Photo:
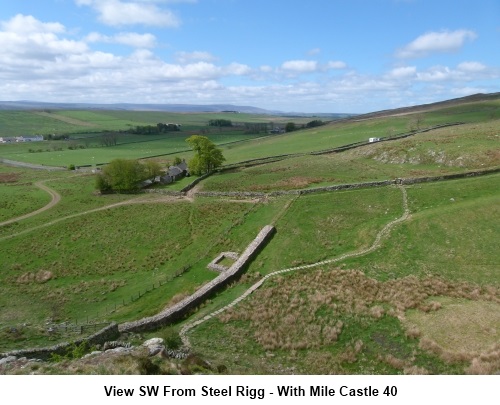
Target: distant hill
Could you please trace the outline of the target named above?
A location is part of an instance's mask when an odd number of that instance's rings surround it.
[[[134,111],[185,112],[199,113],[206,112],[215,113],[219,112],[232,113],[243,113],[281,116],[293,118],[300,117],[315,117],[321,119],[354,119],[361,120],[387,116],[402,115],[428,111],[438,108],[448,107],[472,102],[496,100],[500,98],[500,92],[485,94],[481,93],[459,98],[452,99],[433,103],[378,111],[364,114],[330,113],[318,113],[286,112],[274,110],[269,110],[252,106],[244,106],[228,104],[210,104],[206,105],[194,104],[150,104],[128,103],[99,104],[87,103],[58,103],[31,101],[0,101],[0,110],[111,110]]]
[[[209,112],[241,113],[271,115],[298,117],[313,117],[338,119],[352,116],[355,114],[329,113],[302,113],[298,112],[288,113],[280,111],[269,110],[251,106],[245,106],[226,104],[212,104],[208,105],[188,104],[138,104],[126,103],[104,104],[80,103],[56,103],[32,101],[0,101],[0,110],[48,110],[52,109],[57,110],[108,110],[141,111],[190,112],[196,113]]]
[[[457,105],[483,101],[491,101],[500,99],[500,92],[495,93],[480,93],[468,96],[448,100],[432,103],[386,110],[379,111],[365,114],[358,115],[355,117],[349,117],[352,119],[360,120],[376,118],[387,116],[403,115],[431,111],[438,108],[443,108],[457,106]]]
[[[158,111],[181,112],[219,112],[226,111],[257,114],[272,114],[272,111],[250,106],[239,106],[222,104],[206,105],[176,104],[140,104],[124,103],[104,104],[82,103],[56,103],[32,101],[0,101],[0,110],[22,110],[45,109],[50,109],[93,110],[115,110],[138,111]]]

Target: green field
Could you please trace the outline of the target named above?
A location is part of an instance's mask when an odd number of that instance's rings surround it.
[[[469,124],[444,128],[389,142],[381,142],[342,152],[322,155],[309,155],[285,159],[280,161],[247,168],[240,168],[215,174],[203,183],[204,190],[224,191],[239,190],[266,191],[315,187],[324,185],[362,182],[410,177],[435,176],[488,168],[500,167],[500,155],[498,145],[500,141],[499,120],[483,123]]]
[[[397,228],[380,249],[368,255],[315,269],[300,271],[273,278],[243,303],[198,327],[192,334],[194,345],[214,363],[227,365],[235,373],[296,374],[437,374],[490,373],[498,368],[498,359],[493,344],[496,339],[500,292],[497,243],[500,194],[497,187],[500,177],[495,175],[482,178],[421,185],[408,188],[412,219]],[[361,191],[332,194],[328,209],[315,197],[301,198],[303,206],[294,205],[277,224],[279,231],[269,246],[252,265],[246,283],[252,279],[253,271],[261,273],[339,255],[343,250],[355,250],[372,240],[377,222],[382,223],[383,211],[376,216],[376,210],[388,206],[390,199],[380,206],[385,197]],[[224,341],[225,351],[216,350],[210,342]],[[441,312],[451,318],[431,323]],[[338,223],[331,223],[329,232],[324,230],[331,218],[339,218]],[[354,238],[357,246],[341,246]],[[451,325],[443,336],[441,324]],[[449,315],[459,311],[460,321]],[[367,217],[372,217],[372,227],[366,224]],[[480,321],[471,317],[481,311]],[[369,204],[373,207],[372,216],[366,208]],[[354,198],[348,208],[349,193]],[[223,306],[222,299],[212,309]],[[454,346],[451,341],[463,342]],[[328,216],[329,210],[336,215]]]
[[[46,135],[60,135],[70,138],[64,141],[48,141],[32,143],[0,144],[0,158],[51,166],[67,166],[73,164],[77,166],[105,163],[117,158],[134,159],[182,153],[189,157],[189,148],[184,139],[193,134],[206,134],[215,144],[227,144],[259,138],[263,135],[247,134],[239,124],[248,123],[265,123],[283,126],[290,118],[259,115],[224,113],[179,113],[136,111],[0,111],[0,136],[8,137],[39,134]],[[166,123],[172,122],[182,125],[182,131],[156,135],[141,135],[125,133],[137,126],[155,125],[159,122]],[[208,122],[212,119],[225,119],[233,121],[234,127],[221,128],[209,127]],[[110,131],[116,131],[116,146],[102,146],[102,136]],[[308,118],[293,118],[299,124],[307,123]]]
[[[500,174],[396,187],[391,186],[299,195],[255,198],[236,196],[204,197],[195,194],[201,190],[230,191],[274,191],[405,177],[434,176],[500,167],[498,102],[475,102],[422,113],[422,127],[459,120],[468,123],[421,133],[404,139],[375,143],[340,153],[296,156],[247,168],[232,168],[206,178],[187,197],[148,193],[97,195],[94,175],[87,173],[37,171],[0,165],[0,222],[37,210],[50,201],[49,195],[34,185],[41,181],[62,196],[59,204],[37,215],[0,227],[0,350],[52,344],[73,337],[62,331],[49,332],[47,325],[136,320],[156,313],[188,295],[218,274],[205,268],[220,252],[242,252],[265,225],[274,224],[276,232],[239,280],[209,299],[182,321],[145,337],[178,331],[183,324],[203,317],[231,303],[264,275],[273,275],[257,290],[243,301],[189,331],[193,351],[214,366],[210,369],[200,365],[198,372],[240,374],[491,374],[499,373],[498,339],[500,296],[498,241],[500,233]],[[118,157],[135,158],[169,153],[183,147],[185,137],[204,126],[212,114],[172,114],[153,112],[59,111],[33,114],[32,120],[53,120],[64,126],[95,131],[77,135],[86,148],[28,152],[34,145],[0,145],[1,158],[51,165],[99,163]],[[321,127],[258,139],[239,130],[215,131],[206,134],[218,144],[242,140],[222,147],[228,163],[288,153],[303,153],[336,147],[371,138],[407,132],[414,114],[335,122]],[[98,146],[99,131],[158,122],[162,121],[183,123],[183,132],[158,141],[155,136],[123,135],[115,147]],[[262,122],[266,117],[235,114],[216,115],[241,122]],[[192,180],[188,177],[165,188],[178,191]],[[276,275],[272,272],[306,265],[316,266]],[[44,145],[65,145],[65,141],[52,141]],[[157,159],[166,166],[168,155]]]

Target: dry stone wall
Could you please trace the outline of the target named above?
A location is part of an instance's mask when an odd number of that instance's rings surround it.
[[[156,329],[180,319],[186,315],[188,311],[196,307],[215,292],[234,280],[241,275],[249,261],[257,254],[259,250],[270,238],[276,229],[272,226],[268,225],[262,229],[254,240],[253,240],[230,268],[222,273],[214,279],[200,288],[195,293],[178,303],[154,316],[145,318],[140,320],[119,325],[119,332],[137,332]]]
[[[258,192],[240,192],[236,191],[232,192],[221,192],[215,191],[199,192],[195,194],[200,197],[220,197],[247,198],[256,197],[260,198],[265,197],[271,197],[283,195],[300,195],[324,192],[375,187],[380,187],[397,184],[404,184],[406,185],[427,182],[433,182],[451,180],[478,176],[492,174],[500,172],[500,168],[495,168],[486,170],[476,171],[446,175],[415,178],[404,178],[391,180],[357,183],[336,185],[312,188],[307,189],[289,190],[273,191],[268,193]]]

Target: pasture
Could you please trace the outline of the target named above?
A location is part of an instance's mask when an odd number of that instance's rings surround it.
[[[328,184],[341,184],[410,177],[436,176],[480,169],[499,167],[500,162],[498,120],[443,128],[392,141],[374,143],[340,153],[294,157],[246,168],[237,168],[215,174],[202,183],[206,191],[223,191],[238,190],[267,191],[316,187]]]
[[[193,350],[212,364],[223,365],[229,374],[490,374],[499,371],[498,340],[499,270],[498,243],[500,211],[499,174],[399,187],[392,186],[279,197],[245,198],[237,196],[203,197],[195,193],[201,189],[223,191],[271,191],[375,180],[436,175],[499,167],[498,102],[476,102],[423,113],[423,126],[453,121],[468,121],[463,125],[439,129],[395,141],[375,143],[341,153],[297,156],[276,162],[228,170],[204,179],[189,197],[176,197],[159,194],[94,194],[94,176],[86,173],[33,171],[0,165],[0,222],[46,205],[49,196],[33,185],[40,180],[61,195],[61,201],[50,210],[0,228],[0,351],[67,340],[68,334],[48,331],[47,325],[111,321],[124,322],[151,315],[176,302],[218,275],[205,266],[222,251],[242,252],[263,226],[273,223],[277,232],[237,281],[208,300],[182,321],[167,328],[170,333],[229,304],[264,276],[283,269],[310,264],[356,252],[366,252],[333,263],[271,276],[261,287],[237,305],[191,330],[189,335]],[[414,116],[408,114],[357,121],[336,122],[321,127],[262,138],[251,137],[240,132],[212,130],[208,135],[220,145],[229,139],[242,140],[222,147],[228,163],[280,154],[310,152],[406,131]],[[53,153],[65,164],[118,157],[142,157],[182,145],[188,132],[202,127],[212,114],[172,114],[162,121],[181,122],[186,133],[165,135],[169,141],[130,135],[111,147],[96,147],[97,135],[78,135],[90,146],[74,150],[31,152],[24,150],[27,145],[0,145],[11,160],[24,154],[26,160],[46,164]],[[99,130],[158,121],[159,113],[128,112],[60,111],[37,115],[36,119],[55,120],[62,125]],[[240,116],[242,120],[260,122],[264,117]],[[167,188],[179,189],[191,180],[185,179]],[[383,233],[398,217],[405,220]],[[380,245],[367,251],[382,234]],[[233,121],[240,114],[227,114]],[[158,159],[166,164],[168,155]]]
[[[370,254],[331,265],[273,277],[245,301],[200,326],[191,333],[193,344],[213,362],[228,365],[234,373],[325,374],[437,374],[490,373],[498,367],[497,343],[499,290],[497,242],[498,222],[490,219],[498,217],[498,175],[408,187],[412,218],[394,229],[381,248]],[[293,259],[294,255],[305,257],[307,252],[317,252],[305,263],[339,255],[345,248],[329,249],[321,241],[329,241],[338,232],[340,241],[358,240],[359,246],[345,246],[346,250],[360,249],[364,234],[367,242],[373,238],[362,219],[356,231],[356,224],[332,224],[331,234],[324,238],[317,222],[310,230],[315,230],[310,236],[303,230],[309,228],[300,222],[314,223],[314,208],[325,214],[324,208],[311,201],[302,200],[304,207],[311,207],[299,218],[294,214],[293,206],[277,224],[278,229],[289,232],[284,235],[277,234],[269,246],[252,265],[246,279],[232,289],[242,291],[252,283],[253,275],[302,263]],[[351,208],[358,215],[345,218],[350,221],[358,216],[364,202],[374,204],[362,190],[349,192],[360,198]],[[345,192],[331,194],[331,210],[339,217],[337,196]],[[225,341],[225,351],[216,350],[210,342]],[[221,298],[214,301],[208,311],[221,307],[225,301]],[[451,208],[450,195],[455,195],[457,204]],[[276,250],[281,261],[274,262]],[[451,342],[464,340],[463,344],[455,345]],[[443,324],[450,326],[443,335]],[[321,255],[321,246],[329,253]]]
[[[215,144],[231,144],[235,142],[256,139],[263,135],[247,134],[242,123],[266,123],[270,125],[284,125],[289,118],[263,115],[224,113],[181,113],[130,111],[57,111],[0,111],[0,136],[10,137],[35,134],[63,136],[69,139],[61,141],[48,141],[33,143],[0,144],[0,158],[51,166],[67,166],[73,164],[77,166],[102,164],[116,158],[135,159],[182,153],[190,157],[190,150],[184,139],[193,134],[206,134]],[[154,135],[140,135],[127,132],[138,126],[155,125],[159,122],[166,123],[170,122],[182,124],[181,131]],[[207,126],[210,119],[231,119],[235,127],[220,128]],[[115,144],[105,146],[103,139],[112,130]],[[308,118],[295,118],[296,123],[306,123]]]

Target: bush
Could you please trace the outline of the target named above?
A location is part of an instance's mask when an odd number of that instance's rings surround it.
[[[182,345],[182,340],[179,334],[174,329],[170,328],[169,328],[164,331],[163,336],[162,336],[164,340],[165,346],[173,350],[175,350],[181,347]]]
[[[111,190],[112,188],[111,186],[106,179],[105,176],[100,173],[96,175],[96,180],[95,185],[96,189],[102,192],[106,192]]]

